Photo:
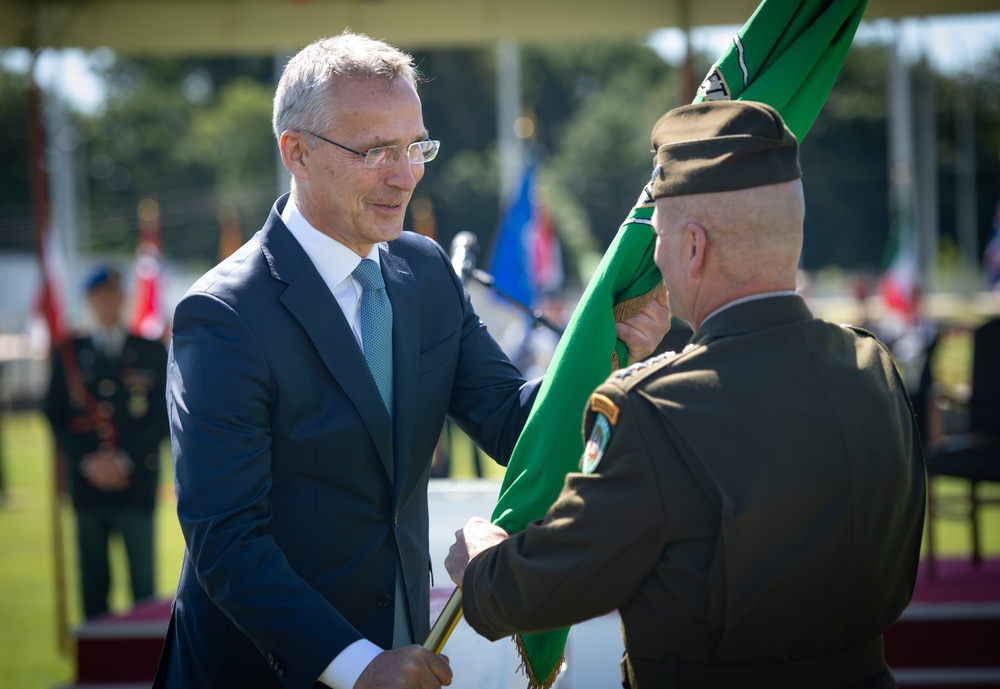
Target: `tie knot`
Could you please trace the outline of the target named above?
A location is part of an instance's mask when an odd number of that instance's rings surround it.
[[[362,260],[352,274],[357,281],[361,284],[364,290],[377,290],[384,289],[384,283],[379,266],[375,261],[366,258]]]

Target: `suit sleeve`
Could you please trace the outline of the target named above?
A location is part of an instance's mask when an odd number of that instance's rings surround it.
[[[289,673],[281,679],[289,686],[311,686],[333,657],[362,636],[324,598],[296,573],[265,527],[270,521],[271,460],[269,414],[273,394],[268,367],[252,331],[229,306],[207,294],[189,295],[178,305],[168,368],[167,396],[177,492],[177,511],[197,580],[216,606],[268,657],[269,653],[288,659]]]
[[[665,546],[662,499],[651,464],[653,457],[644,441],[642,425],[628,399],[623,396],[616,398],[620,408],[616,424],[610,425],[610,437],[592,473],[572,473],[567,476],[562,492],[543,520],[536,521],[504,542],[472,559],[463,581],[463,604],[467,621],[479,633],[493,640],[515,633],[535,632],[564,627],[610,612],[629,600],[660,556]],[[584,433],[590,438],[601,416],[590,412]]]
[[[448,409],[448,413],[471,439],[501,465],[506,466],[540,388],[541,378],[527,382],[490,333],[472,306],[470,296],[452,269],[447,255],[438,246],[438,252],[444,273],[449,275],[461,309],[461,340],[455,378]]]

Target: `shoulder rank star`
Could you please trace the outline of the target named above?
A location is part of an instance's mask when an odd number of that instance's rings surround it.
[[[595,471],[603,456],[604,451],[610,439],[611,433],[611,425],[605,415],[598,413],[589,438],[586,444],[581,462],[581,469],[583,474],[590,474]]]
[[[638,371],[666,359],[676,356],[676,352],[672,351],[667,351],[653,357],[636,362],[623,369],[619,370],[615,375],[619,379],[625,378]]]

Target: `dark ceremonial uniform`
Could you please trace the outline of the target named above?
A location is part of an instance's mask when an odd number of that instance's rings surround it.
[[[128,553],[133,595],[135,601],[153,594],[153,515],[159,472],[159,447],[168,434],[165,397],[166,349],[161,342],[127,335],[117,356],[103,353],[89,336],[78,337],[53,350],[52,371],[45,409],[56,440],[65,457],[67,486],[77,513],[85,615],[90,617],[106,610],[108,591],[107,539],[109,531],[122,531]],[[102,448],[123,450],[131,460],[129,483],[122,491],[104,491],[93,486],[84,478],[81,463],[86,456]]]
[[[924,461],[907,398],[887,349],[868,333],[814,319],[799,296],[766,297],[732,305],[706,320],[683,353],[664,355],[614,374],[593,394],[586,415],[583,473],[568,475],[562,494],[544,519],[473,559],[464,577],[464,614],[473,628],[489,638],[562,627],[620,609],[625,649],[622,685],[636,689],[672,687],[894,687],[883,657],[881,635],[909,604],[916,574],[925,500]]]

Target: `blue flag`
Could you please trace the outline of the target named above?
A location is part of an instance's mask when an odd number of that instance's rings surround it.
[[[536,164],[532,155],[524,169],[519,187],[504,215],[494,243],[489,270],[494,277],[496,286],[524,305],[533,306],[537,300],[532,279],[532,240],[539,210],[533,202],[532,190],[536,182]]]

